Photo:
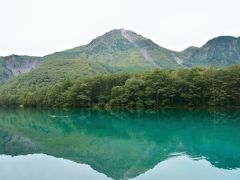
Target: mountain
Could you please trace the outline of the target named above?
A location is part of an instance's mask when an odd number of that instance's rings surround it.
[[[134,32],[122,29],[117,30],[113,30],[91,41],[89,44],[64,51],[54,53],[40,58],[42,59],[38,66],[34,66],[35,70],[13,79],[13,80],[8,83],[10,87],[23,86],[28,87],[37,84],[44,87],[45,85],[55,83],[64,79],[68,78],[72,79],[84,76],[93,76],[106,73],[123,72],[131,72],[148,71],[157,68],[176,68],[179,66],[175,59],[177,55],[174,51],[168,50],[159,46],[150,40],[139,35]],[[20,56],[18,57],[23,59],[25,58]]]
[[[190,47],[181,52],[173,51],[162,47],[158,45],[151,40],[144,37],[132,31],[121,29],[115,29],[91,41],[89,44],[71,49],[55,53],[42,57],[21,56],[13,55],[5,57],[0,57],[0,83],[20,74],[26,73],[18,78],[14,78],[15,81],[21,81],[23,85],[34,84],[46,84],[55,82],[67,78],[78,78],[84,76],[93,76],[104,73],[125,72],[132,72],[149,71],[158,68],[164,68],[173,69],[181,67],[191,67],[200,66],[205,67],[212,65],[223,67],[233,64],[240,64],[240,38],[225,36],[218,37],[211,40],[201,47]]]
[[[205,66],[214,65],[222,67],[228,66],[234,64],[239,64],[240,62],[240,36],[239,38],[228,36],[221,36],[210,40],[204,45],[200,48],[192,47],[188,48],[182,52],[180,53],[183,57],[183,65],[190,67],[195,66]]]
[[[119,29],[117,30],[113,30],[91,41],[89,44],[53,54],[45,57],[46,60],[53,59],[76,59],[80,58],[88,61],[97,63],[105,67],[111,72],[124,71],[130,72],[135,71],[144,70],[148,70],[156,68],[174,68],[179,67],[175,59],[175,52],[161,47],[149,39],[143,37],[131,31],[123,29]]]

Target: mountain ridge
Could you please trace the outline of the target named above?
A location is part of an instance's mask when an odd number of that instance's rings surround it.
[[[189,66],[203,66],[216,65],[222,67],[227,66],[233,64],[239,64],[240,62],[240,39],[239,37],[227,36],[221,36],[211,39],[201,47],[192,49],[193,50],[189,52],[189,56],[186,60],[184,65]]]
[[[44,70],[45,74],[49,74],[49,67],[60,70],[69,69],[66,75],[73,73],[81,75],[86,75],[97,73],[101,68],[100,72],[108,72],[112,73],[117,72],[135,72],[152,70],[156,68],[173,69],[181,67],[192,67],[199,66],[204,67],[212,65],[223,67],[240,63],[240,37],[226,36],[220,36],[209,40],[207,43],[200,47],[189,47],[182,51],[174,51],[160,46],[151,40],[140,35],[132,31],[124,29],[114,29],[92,40],[90,43],[66,50],[53,53],[42,57],[13,55],[2,57],[0,57],[0,83],[20,74],[35,71]],[[76,64],[80,69],[71,70],[71,63]],[[74,72],[72,71],[79,71],[81,69],[82,73]],[[7,64],[10,60],[11,64]],[[85,68],[85,66],[89,66],[89,68]]]

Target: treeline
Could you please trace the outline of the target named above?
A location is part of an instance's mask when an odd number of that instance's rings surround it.
[[[226,69],[217,69],[212,67],[206,69],[200,68],[169,70],[156,70],[152,72],[135,74],[128,74],[124,73],[120,74],[111,74],[88,78],[84,78],[77,80],[66,79],[59,83],[54,85],[50,85],[46,87],[40,87],[36,84],[29,90],[22,90],[14,91],[14,89],[7,89],[1,90],[0,101],[0,105],[16,105],[54,107],[89,107],[97,105],[99,106],[122,107],[155,107],[178,106],[240,106],[240,66],[233,66]]]

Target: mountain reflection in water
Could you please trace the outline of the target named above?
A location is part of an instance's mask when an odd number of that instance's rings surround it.
[[[115,110],[109,111],[89,109],[77,110],[51,110],[29,109],[12,109],[2,108],[0,111],[0,154],[13,156],[35,154],[44,154],[58,158],[63,158],[72,162],[80,164],[87,164],[93,169],[113,179],[123,179],[134,178],[149,171],[155,167],[179,157],[188,157],[194,160],[200,161],[205,160],[210,163],[214,168],[229,170],[240,168],[240,111],[235,110],[219,111],[213,111],[201,109],[196,110],[178,109],[171,109],[155,111],[120,111]]]

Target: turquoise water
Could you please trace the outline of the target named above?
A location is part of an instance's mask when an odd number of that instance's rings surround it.
[[[201,109],[197,110],[173,109],[154,111],[105,111],[89,109],[81,110],[51,110],[29,109],[10,109],[2,108],[0,112],[0,179],[7,180],[53,180],[106,179],[156,179],[173,180],[177,179],[184,180],[240,180],[240,110],[207,110]]]

